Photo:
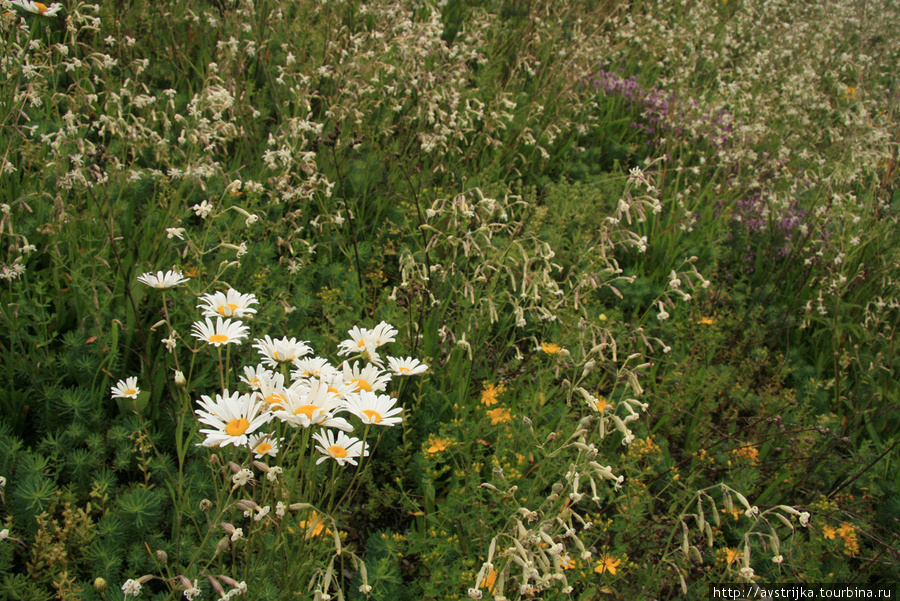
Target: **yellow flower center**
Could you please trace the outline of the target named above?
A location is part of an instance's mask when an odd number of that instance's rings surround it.
[[[276,393],[269,396],[264,399],[266,403],[270,404],[279,404],[285,401],[284,397],[281,395]]]
[[[239,418],[230,421],[226,426],[225,430],[228,435],[233,436],[239,436],[245,433],[250,425],[249,421],[243,418]]]
[[[286,363],[294,360],[296,356],[292,356],[285,358],[283,358],[279,357],[278,351],[274,351],[273,353],[273,357],[276,361]]]
[[[347,457],[347,450],[343,447],[336,445],[329,447],[328,451],[331,456],[335,458],[343,458]]]
[[[296,415],[305,414],[311,421],[313,418],[313,414],[319,407],[312,405],[305,405],[297,408],[294,413]]]
[[[214,334],[209,337],[209,342],[214,343],[224,343],[228,342],[229,338],[227,335],[221,334]]]
[[[233,316],[235,310],[240,309],[238,304],[224,304],[219,306],[216,312],[225,317]]]
[[[329,386],[327,390],[327,392],[335,394],[340,394],[338,390],[336,388]]]
[[[43,14],[49,10],[47,6],[39,2],[35,2],[35,5],[38,10],[38,14]]]
[[[366,340],[362,339],[358,342],[357,347],[359,348],[363,348],[365,345],[365,341]]]
[[[381,414],[376,411],[369,409],[363,410],[363,412],[370,420],[370,423],[374,423],[376,424],[381,422],[382,418]]]
[[[372,390],[372,386],[366,380],[362,379],[354,379],[349,382],[355,385],[357,390],[361,390],[369,392],[373,391]]]
[[[137,391],[134,389],[129,389],[125,391],[122,393],[126,396],[135,395],[137,394]]]
[[[248,381],[248,383],[251,387],[256,388],[258,387],[260,383],[260,379],[258,378],[253,378]]]
[[[398,368],[398,371],[401,373],[407,373],[411,371],[408,367],[404,367],[402,366]]]
[[[258,454],[264,454],[271,450],[273,446],[267,442],[262,442],[264,443],[259,444],[255,451]]]

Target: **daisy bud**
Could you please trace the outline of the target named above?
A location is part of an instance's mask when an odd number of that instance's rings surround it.
[[[314,508],[313,506],[307,503],[294,503],[289,506],[290,511],[297,511]]]
[[[182,387],[186,385],[186,379],[182,371],[176,370],[174,378],[175,385]]]
[[[101,577],[97,577],[93,583],[94,590],[99,593],[103,592],[108,589],[108,584],[105,579]]]
[[[162,550],[158,550],[157,552],[156,550],[156,557],[158,562],[164,565],[167,564],[167,558],[168,560],[167,554],[166,552]]]
[[[212,505],[211,501],[207,499],[202,499],[199,505],[199,506],[202,512],[207,512],[211,509]]]
[[[781,555],[777,555],[772,558],[773,563],[780,564],[783,562],[783,556]]]

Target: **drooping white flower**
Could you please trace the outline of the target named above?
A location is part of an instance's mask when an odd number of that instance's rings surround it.
[[[142,586],[137,580],[129,579],[122,585],[121,589],[125,597],[132,596],[136,597],[140,595],[141,590]]]

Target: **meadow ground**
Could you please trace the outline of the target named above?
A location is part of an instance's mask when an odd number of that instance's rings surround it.
[[[283,0],[130,0],[52,3],[2,0],[0,15],[0,378],[0,601],[174,599],[668,599],[705,597],[711,582],[895,584],[900,583],[900,455],[898,182],[900,7],[896,0],[656,0]]]

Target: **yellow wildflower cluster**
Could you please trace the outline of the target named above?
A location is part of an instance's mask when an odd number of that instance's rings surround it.
[[[660,447],[653,441],[651,437],[647,437],[646,439],[636,439],[628,448],[629,455],[638,459],[651,456],[658,455],[661,451]]]
[[[854,557],[858,555],[860,550],[857,535],[855,529],[852,524],[844,522],[838,529],[830,526],[823,527],[823,539],[835,540],[836,537],[840,537],[844,544],[844,554]]]
[[[752,463],[758,463],[759,459],[759,450],[750,444],[733,450],[732,452],[735,457],[749,460]]]

